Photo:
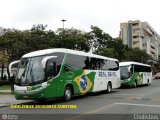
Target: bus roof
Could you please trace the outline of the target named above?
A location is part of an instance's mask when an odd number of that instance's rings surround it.
[[[98,55],[93,54],[89,52],[78,51],[69,49],[61,48],[55,48],[51,49],[48,49],[40,50],[28,53],[22,56],[22,58],[34,57],[39,56],[50,54],[56,52],[68,53],[72,54],[85,56],[98,58],[111,60],[118,61],[117,59],[106,57]]]
[[[151,67],[150,65],[137,62],[129,61],[127,62],[120,62],[119,65],[122,66],[133,65],[131,64],[135,65],[139,65]]]

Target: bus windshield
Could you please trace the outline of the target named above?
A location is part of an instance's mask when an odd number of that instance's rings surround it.
[[[129,78],[130,76],[130,71],[128,70],[129,66],[121,66],[120,69],[121,80],[124,80]]]
[[[43,81],[44,79],[45,74],[44,69],[45,68],[42,68],[41,62],[44,57],[45,56],[39,56],[41,57],[26,58],[22,58],[19,65],[18,72],[16,80],[16,84],[18,82],[19,84],[24,85],[28,85],[36,83],[39,83]]]
[[[29,85],[33,85],[36,84],[41,83],[56,76],[59,73],[64,56],[64,53],[54,53],[50,55],[39,56],[26,58],[22,58],[20,61],[17,73],[17,78],[16,76],[15,84],[23,86]],[[47,62],[46,68],[45,68],[41,65],[42,59],[48,56],[57,56],[57,57],[53,59],[49,59]],[[54,68],[54,70],[50,69],[50,67]],[[50,66],[51,65],[53,66]],[[48,71],[49,70],[51,71]]]

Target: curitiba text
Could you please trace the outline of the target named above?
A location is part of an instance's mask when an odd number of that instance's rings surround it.
[[[61,109],[76,109],[77,107],[77,105],[19,105],[13,104],[9,107],[13,108],[20,109],[26,108],[24,109],[28,108],[26,109],[34,109],[47,108],[52,108],[56,109],[54,108]]]

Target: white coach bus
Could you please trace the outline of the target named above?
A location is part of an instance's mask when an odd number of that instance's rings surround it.
[[[148,85],[152,82],[152,73],[151,66],[146,64],[135,62],[120,62],[120,66],[121,82],[121,86],[124,86],[137,87],[137,85],[149,84]]]
[[[112,88],[116,88],[120,87],[120,76],[119,63],[117,59],[110,58],[102,56],[84,52],[67,49],[63,49],[57,48],[59,49],[49,49],[32,52],[27,54],[23,55],[20,61],[16,77],[14,89],[15,89],[15,95],[16,99],[47,99],[60,97],[64,97],[65,100],[70,100],[73,95],[84,94],[90,92],[94,92],[99,91],[106,90],[110,92]]]

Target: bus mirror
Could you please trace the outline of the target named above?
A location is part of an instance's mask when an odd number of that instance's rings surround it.
[[[42,68],[45,68],[46,66],[46,64],[48,60],[53,58],[57,58],[57,56],[48,56],[44,58],[43,58],[41,62]]]
[[[19,60],[15,61],[14,61],[9,64],[9,72],[11,76],[12,73],[12,66],[19,63],[21,61]]]

